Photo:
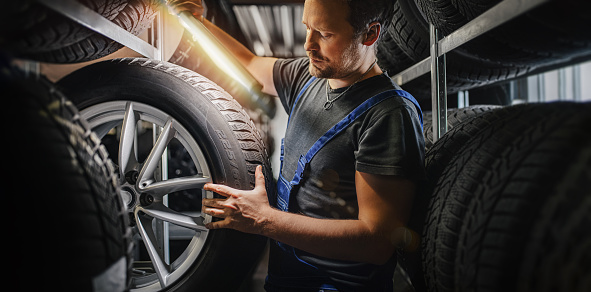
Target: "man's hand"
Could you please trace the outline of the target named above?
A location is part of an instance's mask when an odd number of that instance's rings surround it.
[[[167,0],[167,5],[173,8],[174,12],[177,14],[183,11],[188,11],[192,14],[198,19],[202,20],[204,9],[202,5],[202,0]]]
[[[261,234],[268,215],[273,210],[269,203],[265,187],[264,176],[262,172],[262,166],[258,165],[256,169],[255,176],[255,189],[248,191],[238,190],[224,185],[212,184],[206,184],[203,190],[213,191],[227,198],[202,199],[202,212],[218,218],[222,218],[225,220],[209,223],[206,227],[212,229],[225,228],[229,228],[248,233]]]

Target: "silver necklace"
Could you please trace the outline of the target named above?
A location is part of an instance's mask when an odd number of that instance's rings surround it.
[[[351,87],[361,80],[364,76],[368,74],[370,70],[374,67],[377,62],[377,58],[367,71],[358,79],[345,90],[336,97],[334,99],[330,100],[329,95],[329,83],[327,78],[326,81],[326,101],[324,105],[324,110],[328,110],[332,108],[334,102],[347,92]]]

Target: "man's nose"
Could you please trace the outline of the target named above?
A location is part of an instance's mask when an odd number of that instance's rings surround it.
[[[318,44],[314,35],[315,34],[310,32],[306,34],[306,39],[304,45],[305,52],[306,51],[316,51],[319,49]]]

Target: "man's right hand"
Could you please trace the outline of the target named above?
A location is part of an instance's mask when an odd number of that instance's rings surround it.
[[[188,11],[192,14],[198,19],[202,20],[204,9],[202,5],[202,0],[167,0],[167,5],[173,9],[176,14],[177,14],[183,11]]]

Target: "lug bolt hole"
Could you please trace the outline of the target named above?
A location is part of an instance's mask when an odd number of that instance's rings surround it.
[[[134,185],[137,181],[139,174],[137,171],[130,171],[125,174],[125,178],[128,183]]]
[[[146,194],[141,194],[140,197],[140,204],[141,202],[142,206],[146,206],[151,205],[154,201],[154,197],[152,195]]]

